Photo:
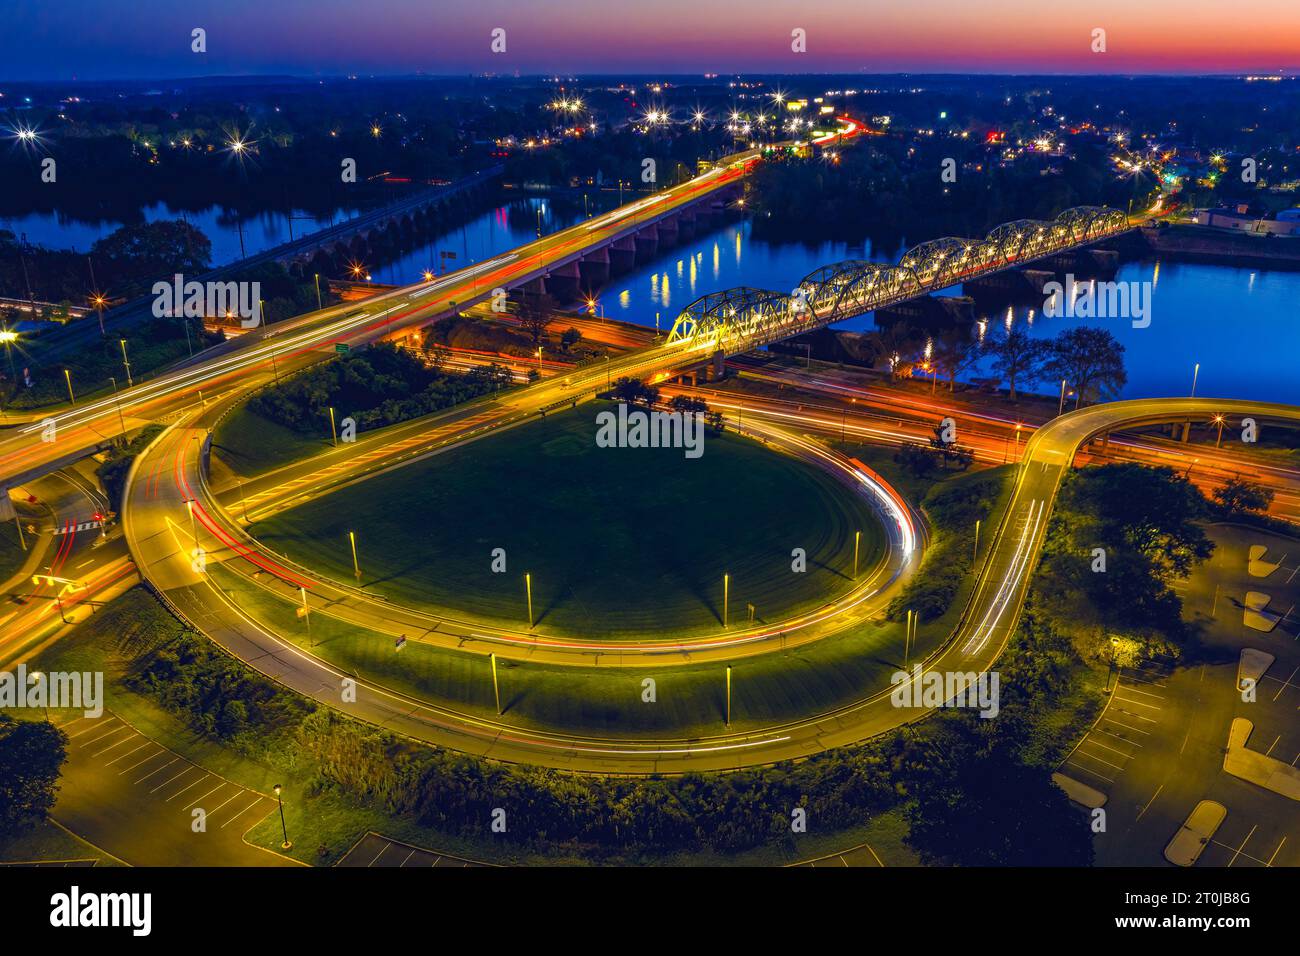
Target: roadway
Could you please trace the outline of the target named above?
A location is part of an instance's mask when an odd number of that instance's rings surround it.
[[[346,588],[277,561],[266,567],[255,545],[230,535],[237,527],[204,490],[203,445],[209,430],[200,416],[162,436],[137,463],[127,515],[127,537],[145,576],[173,607],[230,652],[290,688],[337,707],[341,680],[351,677],[255,620],[205,574],[193,573],[187,558],[195,540],[219,562],[256,564],[287,602],[299,587],[307,588],[312,613],[328,612],[346,618],[357,611]],[[351,715],[412,738],[494,758],[592,772],[649,773],[719,770],[800,757],[867,738],[926,715],[926,709],[896,709],[887,688],[830,711],[778,725],[687,740],[584,737],[522,728],[503,718],[485,718],[422,701],[362,679],[356,703],[341,706]],[[1263,422],[1300,419],[1300,407],[1209,398],[1121,401],[1068,413],[1041,426],[1028,439],[1010,503],[991,539],[974,592],[951,639],[922,665],[925,672],[982,672],[992,667],[1013,633],[1061,480],[1080,449],[1097,436],[1121,429],[1217,414],[1250,415]],[[546,403],[528,392],[551,396],[564,385],[550,380],[510,393],[520,419],[503,412],[492,417],[504,424],[533,417],[522,411]],[[472,641],[478,653],[509,651],[509,632],[454,634],[462,650]],[[741,649],[723,644],[690,649],[689,653],[730,660],[742,656]],[[171,470],[173,483],[145,482],[145,500],[138,500],[140,469]],[[454,429],[440,440],[448,446],[490,429],[480,421],[469,433]],[[751,422],[749,430],[775,440],[780,430]],[[546,654],[587,653],[590,648],[546,646]],[[189,524],[185,500],[197,500],[194,523]],[[537,653],[537,635],[530,636],[529,654]],[[860,626],[850,615],[837,624]],[[856,590],[845,601],[863,599]]]
[[[167,421],[232,387],[254,387],[275,381],[334,353],[336,347],[353,348],[388,337],[486,298],[497,288],[516,288],[591,249],[635,233],[652,221],[738,184],[759,154],[746,152],[695,178],[447,276],[386,292],[365,302],[339,305],[259,328],[200,353],[166,373],[106,396],[87,399],[60,411],[33,413],[25,423],[7,429],[0,439],[0,488],[7,488],[37,475],[69,456],[89,453],[150,421]],[[606,362],[606,373],[615,376],[663,366],[666,353],[684,351],[679,345],[627,362]],[[602,375],[587,374],[584,384],[594,389]],[[54,425],[54,440],[43,440],[48,422]]]

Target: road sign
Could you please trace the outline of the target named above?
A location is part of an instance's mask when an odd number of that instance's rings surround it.
[[[350,346],[346,343],[335,343],[334,349],[336,353],[342,354],[346,354],[350,352]]]

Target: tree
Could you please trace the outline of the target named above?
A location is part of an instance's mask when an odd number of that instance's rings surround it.
[[[520,327],[529,333],[534,345],[538,345],[544,333],[554,319],[559,304],[547,293],[534,295],[525,295],[520,301],[516,317]]]
[[[91,258],[106,267],[107,277],[101,272],[101,280],[119,282],[147,279],[165,279],[176,273],[200,273],[208,267],[211,256],[211,243],[201,231],[185,222],[177,220],[155,222],[123,226],[108,236],[95,242],[91,248]]]
[[[1041,378],[1047,354],[1047,344],[1033,338],[1017,327],[1001,333],[988,348],[994,356],[993,369],[1008,380],[1010,398],[1015,401],[1017,382],[1026,385],[1032,384]]]
[[[580,331],[574,327],[570,327],[563,332],[560,339],[561,349],[566,353],[583,338]]]
[[[18,722],[8,715],[0,714],[0,836],[13,836],[27,823],[44,819],[55,802],[59,777],[66,755],[67,736],[62,731],[49,722]]]
[[[647,408],[658,402],[660,393],[657,386],[647,385],[638,379],[624,376],[615,381],[612,391],[617,400],[630,404],[644,404]]]
[[[1123,360],[1124,348],[1108,330],[1089,326],[1077,326],[1058,335],[1051,344],[1046,370],[1053,378],[1065,380],[1076,389],[1076,409],[1087,396],[1112,397],[1118,394],[1127,381]]]
[[[710,410],[706,401],[692,396],[682,395],[675,395],[670,402],[670,408],[674,411],[685,414],[706,413]]]
[[[946,440],[946,426],[941,421],[933,430],[933,434],[929,441],[930,447],[936,451],[942,465],[946,469],[950,463],[954,463],[959,471],[965,471],[973,463],[973,454],[970,450],[957,445],[955,441]]]
[[[1071,804],[1065,793],[1053,783],[1047,770],[1024,764],[1017,753],[1015,718],[987,721],[966,714],[946,721],[938,730],[937,738],[911,745],[918,752],[903,770],[904,783],[913,799],[908,808],[909,831],[907,839],[925,862],[967,866],[1088,866],[1094,860],[1090,832],[1082,815]],[[990,724],[1008,725],[991,729]]]
[[[934,470],[935,462],[935,456],[927,449],[918,443],[909,441],[902,444],[893,456],[894,461],[906,468],[916,477],[924,477]]]
[[[979,342],[970,337],[969,329],[957,327],[949,330],[941,334],[934,344],[932,360],[937,368],[948,380],[950,391],[955,391],[955,380],[962,373],[975,366],[985,353]]]
[[[1261,485],[1234,477],[1213,492],[1213,498],[1216,504],[1229,515],[1240,515],[1252,513],[1261,513],[1267,510],[1274,498],[1274,491]]]

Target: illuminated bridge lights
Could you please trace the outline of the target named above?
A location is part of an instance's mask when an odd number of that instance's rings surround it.
[[[913,247],[894,266],[851,259],[822,267],[806,276],[790,294],[742,287],[706,295],[687,306],[674,323],[667,342],[690,349],[731,352],[743,351],[951,286],[958,282],[1088,243],[1130,228],[1125,213],[1108,208],[1087,206],[1068,209],[1052,221],[1020,220],[998,226],[982,240],[953,237],[931,240]]]

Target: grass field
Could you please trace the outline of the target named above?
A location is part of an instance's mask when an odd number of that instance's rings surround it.
[[[600,449],[594,443],[596,409],[587,406],[499,434],[309,502],[258,524],[253,531],[268,546],[342,581],[353,578],[348,532],[356,530],[363,586],[404,604],[455,610],[472,619],[526,622],[525,573],[531,574],[537,629],[595,637],[681,636],[717,630],[723,615],[723,575],[730,574],[730,621],[743,620],[751,603],[762,622],[819,606],[851,584],[855,532],[862,531],[860,569],[868,569],[883,556],[883,530],[867,502],[811,466],[730,434],[708,437],[702,458],[686,459],[680,449]],[[794,573],[791,554],[796,547],[807,552],[807,571]],[[505,551],[506,572],[493,573],[493,550]]]
[[[525,727],[607,735],[692,736],[724,732],[725,663],[634,668],[577,668],[498,660],[503,708],[507,721]],[[392,638],[313,612],[311,640],[293,607],[217,565],[208,567],[212,579],[250,616],[339,668],[404,693],[443,704],[482,718],[496,716],[489,660],[484,656],[446,650],[411,639],[399,653]],[[887,685],[889,674],[903,666],[903,625],[881,621],[789,651],[778,651],[738,661],[733,668],[732,729],[742,731],[821,712],[852,701]],[[642,701],[642,681],[649,676],[656,681],[656,702]],[[925,655],[939,635],[920,635],[913,656]]]
[[[222,421],[214,434],[213,453],[239,475],[252,476],[292,462],[311,454],[327,450],[331,445],[328,421],[322,422],[322,432],[318,439],[312,440],[251,411],[246,404],[242,404]]]

